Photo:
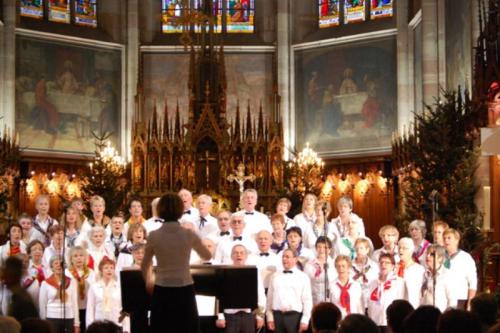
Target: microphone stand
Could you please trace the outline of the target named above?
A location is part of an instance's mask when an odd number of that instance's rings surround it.
[[[67,301],[65,291],[65,270],[66,266],[65,261],[66,237],[67,227],[66,219],[67,211],[64,215],[63,231],[62,248],[61,272],[60,293],[60,295],[64,295],[62,298],[64,299],[64,303],[62,305],[62,310],[63,328],[62,333],[66,333],[68,332],[66,324],[66,305]],[[80,314],[76,313],[75,316]]]
[[[437,275],[436,266],[436,252],[432,252],[431,255],[432,257],[433,255],[433,269],[432,273],[433,283],[432,287],[433,289],[433,305],[435,308],[436,300],[436,293],[435,295],[436,289],[436,279]]]
[[[433,190],[429,196],[429,198],[431,202],[432,217],[432,221],[435,222],[437,219],[438,204],[437,198],[439,194],[437,190]]]
[[[325,302],[329,302],[329,288],[328,267],[328,256],[327,254],[325,258],[324,269],[324,274]],[[328,230],[327,225],[327,204],[326,201],[322,207],[323,219],[323,229],[324,237],[328,239],[327,230]]]

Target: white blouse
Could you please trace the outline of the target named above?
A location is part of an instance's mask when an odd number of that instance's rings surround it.
[[[70,283],[66,290],[67,298],[65,304],[61,303],[59,295],[59,288],[56,288],[45,281],[42,282],[39,295],[39,304],[40,318],[45,319],[49,318],[56,319],[61,319],[63,314],[63,305],[65,308],[65,316],[69,319],[74,319],[74,326],[80,326],[79,317],[76,285],[73,280],[69,279]]]
[[[93,285],[94,284],[96,279],[95,274],[93,270],[89,269],[89,273],[86,279],[85,280],[84,288],[84,293],[85,297],[83,299],[80,297],[78,280],[77,279],[70,270],[66,270],[66,275],[72,279],[76,285],[78,302],[79,309],[85,309],[87,304],[87,300],[88,292],[92,284]],[[83,274],[83,270],[77,270],[76,274],[77,273],[80,278]]]
[[[344,318],[349,314],[364,314],[364,308],[362,290],[361,285],[357,282],[350,278],[347,283],[351,285],[348,290],[349,295],[350,307],[349,312],[348,309],[342,306],[340,297],[341,295],[341,289],[338,284],[342,283],[337,279],[330,282],[331,302],[337,306],[340,310],[343,318]]]
[[[323,265],[321,265],[317,259],[314,259],[308,262],[307,262],[304,268],[304,272],[309,276],[311,283],[312,296],[313,302],[313,306],[321,302],[327,301],[325,295],[325,270]],[[334,267],[333,259],[329,258],[328,257],[327,262],[328,284],[333,281],[337,279],[337,273]]]
[[[95,321],[100,320],[109,320],[122,327],[124,332],[130,332],[130,325],[128,317],[125,317],[122,323],[118,322],[122,308],[121,291],[120,285],[117,281],[113,280],[107,285],[103,282],[105,281],[101,280],[91,285],[87,298],[86,323],[87,327]]]

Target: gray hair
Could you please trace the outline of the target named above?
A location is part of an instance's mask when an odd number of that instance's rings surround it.
[[[337,207],[339,207],[341,205],[348,205],[352,211],[353,207],[353,202],[351,198],[347,196],[343,196],[339,198],[337,202]]]

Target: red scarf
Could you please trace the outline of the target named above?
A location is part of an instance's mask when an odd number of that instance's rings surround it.
[[[380,284],[374,289],[370,296],[370,300],[375,301],[380,301],[381,295],[383,290],[387,290],[391,288],[391,281],[393,280],[388,280],[384,282],[383,287],[381,290],[380,285]]]
[[[95,270],[95,262],[92,256],[89,253],[88,258],[88,260],[87,267],[93,270]],[[105,258],[109,259],[110,258],[106,255],[105,254],[101,260],[103,260]]]
[[[36,276],[36,278],[38,281],[40,285],[45,279],[44,271],[43,270],[43,266],[41,265],[38,267],[33,266],[37,271]]]
[[[402,278],[404,278],[404,273],[406,266],[406,264],[401,260],[399,264],[397,275]]]
[[[11,243],[10,248],[9,256],[14,256],[22,252],[21,251],[20,245],[15,246],[14,247]]]
[[[86,267],[84,267],[82,276],[79,275],[77,270],[74,267],[69,271],[76,280],[78,284],[78,286],[79,296],[81,300],[84,300],[86,295],[85,294],[85,282],[89,275],[89,269]]]
[[[351,314],[350,307],[350,298],[349,289],[351,285],[352,284],[348,282],[345,286],[342,286],[338,281],[336,284],[340,289],[340,298],[339,296],[341,306],[345,309],[347,314]]]
[[[35,276],[31,276],[33,277],[30,277],[24,280],[22,286],[24,289],[28,289],[33,283],[33,282],[37,280]]]
[[[417,262],[419,262],[419,259],[424,253],[430,245],[430,244],[431,243],[424,239],[420,248],[418,252],[414,252],[412,256],[414,261]]]
[[[59,298],[63,304],[65,302],[67,298],[67,293],[60,290],[60,281],[56,278],[54,274],[52,274],[49,278],[45,280],[48,284],[55,288],[59,293]],[[69,288],[71,280],[66,275],[65,278],[65,283],[64,288],[65,290]]]

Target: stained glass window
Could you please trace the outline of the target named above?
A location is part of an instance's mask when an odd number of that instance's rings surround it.
[[[70,23],[70,0],[49,0],[48,5],[48,17],[50,21],[64,23]]]
[[[345,23],[350,23],[364,21],[365,19],[365,12],[366,0],[345,0],[344,7],[344,11]]]
[[[75,11],[75,24],[85,26],[93,27],[97,27],[97,0],[75,0],[74,4],[75,8],[74,13]]]
[[[226,29],[228,33],[253,33],[254,29],[255,9],[254,0],[227,0],[226,25]]]
[[[44,10],[44,0],[21,0],[20,9],[20,14],[21,16],[34,18],[41,19],[43,18]]]
[[[319,28],[325,28],[339,25],[339,4],[340,0],[319,0],[318,4],[319,16]]]
[[[162,0],[162,32],[167,33],[181,33],[183,27],[177,24],[185,9],[183,8],[181,0]]]
[[[222,31],[222,18],[223,4],[222,0],[212,0],[213,2],[212,8],[213,14],[213,16],[215,20],[214,32],[217,33],[221,33]],[[202,5],[202,0],[196,0],[195,3],[195,9],[200,10],[200,6]],[[195,32],[200,32],[200,26],[195,26]]]
[[[391,0],[371,0],[371,9],[370,11],[371,19],[375,19],[387,17],[392,17],[393,15],[393,1]]]

